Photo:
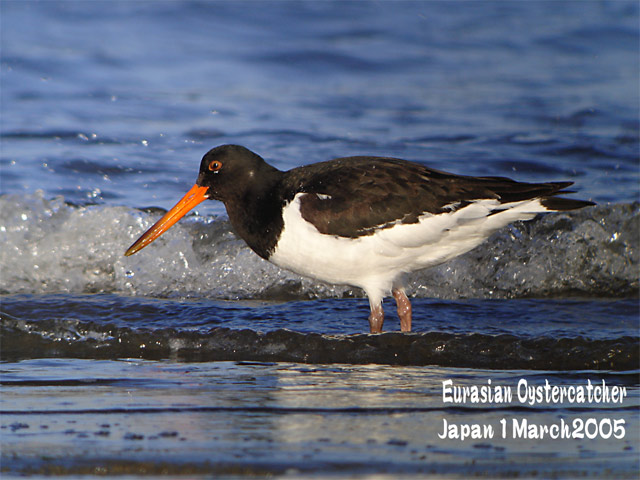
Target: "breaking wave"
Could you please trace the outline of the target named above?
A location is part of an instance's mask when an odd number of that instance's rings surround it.
[[[184,361],[241,361],[360,364],[425,365],[495,369],[560,370],[631,370],[636,368],[640,360],[637,337],[625,336],[612,339],[558,338],[544,337],[530,338],[513,335],[463,334],[436,332],[406,334],[400,333],[341,335],[328,335],[296,332],[285,329],[279,329],[264,333],[248,329],[236,330],[223,327],[216,327],[199,331],[170,328],[134,328],[90,322],[52,320],[26,321],[0,313],[3,346],[0,359],[12,361],[31,357],[36,351],[38,357],[66,357],[100,359],[123,358],[168,359]]]
[[[159,209],[139,210],[127,207],[95,206],[76,206],[66,203],[63,198],[45,199],[41,193],[26,196],[8,195],[0,196],[0,261],[2,277],[0,291],[5,294],[84,293],[114,293],[128,295],[160,297],[202,297],[224,299],[292,299],[361,296],[362,292],[351,287],[326,285],[280,269],[255,255],[232,231],[228,220],[222,217],[193,215],[183,220],[145,250],[132,257],[123,257],[123,251],[163,213]],[[579,297],[638,297],[638,251],[640,226],[639,203],[595,206],[572,212],[542,215],[529,222],[518,222],[496,233],[480,247],[441,266],[415,273],[408,277],[409,293],[416,296],[447,299],[468,298]]]

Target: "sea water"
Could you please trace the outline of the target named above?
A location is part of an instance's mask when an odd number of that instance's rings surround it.
[[[1,2],[0,291],[2,295],[1,430],[3,474],[255,475],[388,477],[553,476],[635,477],[638,471],[638,300],[639,193],[638,4],[634,2],[155,2]],[[523,181],[574,180],[577,197],[599,204],[579,211],[542,216],[504,228],[475,250],[444,265],[407,277],[414,308],[414,334],[367,335],[368,302],[357,288],[322,284],[281,270],[257,257],[234,235],[221,204],[208,201],[138,255],[123,258],[124,250],[194,183],[202,154],[223,142],[246,145],[281,170],[349,154],[396,156],[460,174],[508,176]],[[580,386],[592,382],[627,388],[623,404],[540,404],[444,403],[444,381],[462,385],[543,385]],[[560,439],[502,436],[502,421],[543,427],[583,421],[584,436]],[[493,437],[441,438],[445,423],[461,432],[491,427]],[[385,331],[399,330],[392,302],[388,303]],[[624,438],[614,438],[619,419],[626,420]]]

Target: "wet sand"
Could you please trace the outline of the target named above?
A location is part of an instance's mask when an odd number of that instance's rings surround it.
[[[341,475],[353,478],[424,478],[425,474],[446,478],[487,477],[635,478],[638,472],[639,402],[636,373],[497,371],[432,367],[411,367],[368,365],[316,365],[238,362],[183,363],[167,361],[105,361],[66,359],[41,359],[2,364],[1,432],[3,476],[30,474],[61,475],[218,475],[236,478],[259,476],[314,477]],[[589,379],[627,388],[622,404],[579,404],[573,403],[524,405],[515,399],[509,404],[464,402],[456,405],[443,403],[443,380],[451,378],[453,385],[503,385],[515,391],[519,380],[525,378],[529,385],[543,386],[545,379],[557,385],[581,385]],[[514,419],[542,426],[592,417],[598,422],[625,419],[625,438],[563,439],[516,439],[499,435],[502,418],[510,423]],[[444,420],[450,425],[490,425],[494,430],[494,438],[441,439]]]

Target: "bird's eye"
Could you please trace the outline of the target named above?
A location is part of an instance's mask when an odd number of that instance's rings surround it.
[[[222,162],[218,161],[219,160],[215,160],[211,162],[210,162],[208,166],[208,169],[213,172],[215,172],[219,171],[222,167]]]

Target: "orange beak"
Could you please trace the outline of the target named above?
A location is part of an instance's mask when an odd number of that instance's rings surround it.
[[[151,243],[160,236],[192,209],[203,201],[207,199],[207,195],[208,187],[203,187],[196,184],[186,193],[182,199],[148,230],[125,252],[124,256],[129,256],[139,251]]]

